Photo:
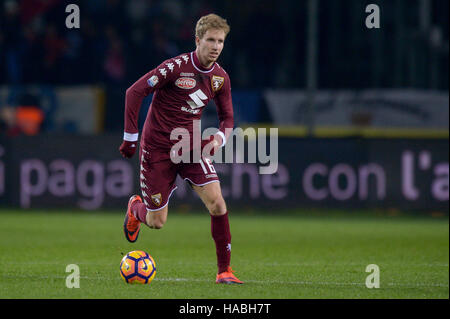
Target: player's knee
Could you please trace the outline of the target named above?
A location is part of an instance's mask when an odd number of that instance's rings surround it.
[[[160,211],[162,212],[155,213],[151,213],[147,214],[146,224],[151,228],[154,229],[161,229],[164,225],[166,223],[167,217],[167,212],[165,211]]]
[[[161,229],[164,225],[166,221],[165,219],[161,218],[153,218],[149,221],[148,222],[148,226],[153,229]]]
[[[224,200],[222,196],[215,196],[207,203],[207,207],[211,215],[222,215],[226,213],[226,205]]]
[[[155,229],[160,229],[164,226],[164,222],[156,220],[152,222],[149,226],[150,228]]]

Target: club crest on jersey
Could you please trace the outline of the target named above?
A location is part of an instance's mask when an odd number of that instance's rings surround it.
[[[175,85],[180,88],[183,89],[191,89],[195,87],[196,85],[196,80],[192,78],[183,77],[179,77],[175,82]]]
[[[161,193],[156,194],[152,195],[151,194],[151,199],[153,203],[157,206],[160,206],[161,204]]]
[[[211,83],[212,89],[214,92],[218,91],[223,86],[224,82],[224,77],[220,77],[220,76],[213,75],[211,79]]]
[[[154,75],[148,79],[147,82],[150,87],[152,87],[156,86],[159,81],[158,77],[155,75]]]

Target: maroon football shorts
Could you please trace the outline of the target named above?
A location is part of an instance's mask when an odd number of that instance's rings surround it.
[[[140,155],[140,183],[143,200],[148,211],[156,211],[161,209],[168,205],[169,199],[173,192],[177,187],[175,183],[177,174],[182,178],[191,184],[198,186],[203,186],[207,184],[220,181],[210,159],[202,157],[200,161],[196,163],[173,163],[168,154],[168,152],[148,151],[141,144]]]

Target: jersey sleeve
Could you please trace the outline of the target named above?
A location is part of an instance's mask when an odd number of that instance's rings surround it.
[[[226,142],[234,126],[234,120],[232,100],[231,91],[231,86],[229,76],[226,74],[222,88],[217,92],[214,98],[217,107],[217,111],[219,120],[219,133],[222,137],[223,141],[222,147]]]
[[[170,72],[173,70],[173,62],[169,59],[160,64],[159,66],[145,74],[131,86],[126,91],[125,101],[124,130],[124,140],[131,141],[138,141],[138,118],[143,99],[154,91],[163,87],[173,80],[174,72]]]

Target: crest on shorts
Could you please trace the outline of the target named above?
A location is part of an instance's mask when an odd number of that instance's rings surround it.
[[[213,75],[211,79],[211,82],[212,90],[215,92],[219,90],[220,90],[224,83],[224,77],[220,77],[220,76]]]
[[[152,201],[156,206],[160,206],[161,204],[162,198],[161,193],[159,193],[157,194],[151,195],[151,199]]]

